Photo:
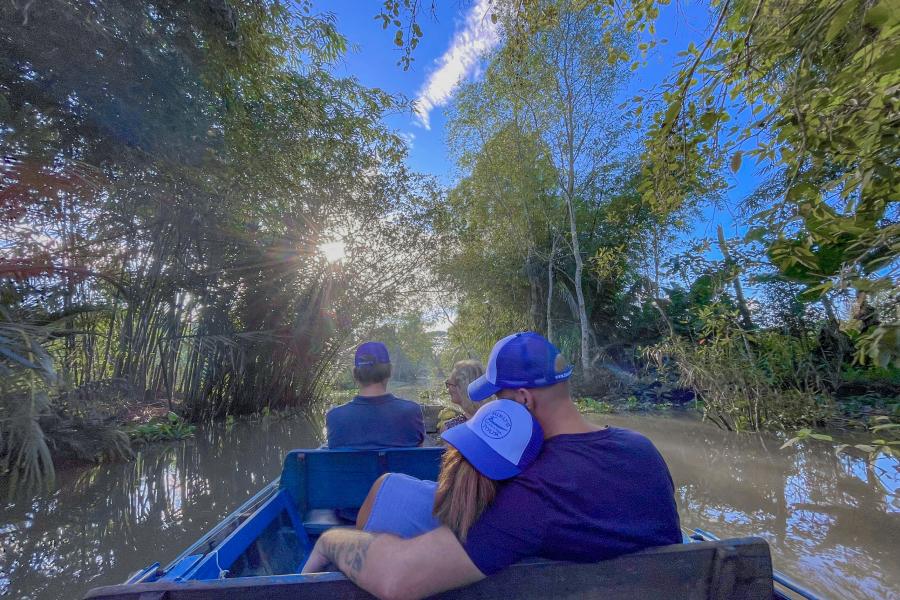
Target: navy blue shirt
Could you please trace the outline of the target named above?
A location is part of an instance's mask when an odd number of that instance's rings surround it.
[[[421,445],[425,436],[423,414],[420,404],[388,394],[378,396],[356,396],[351,402],[331,409],[326,416],[328,448],[374,449],[388,447],[413,447]]]
[[[469,531],[464,547],[471,560],[487,576],[525,558],[535,556],[557,560],[593,562],[655,546],[678,543],[682,541],[672,479],[663,458],[648,438],[627,429],[609,427],[597,432],[558,435],[546,440],[540,456],[524,473],[502,484],[495,499]]]

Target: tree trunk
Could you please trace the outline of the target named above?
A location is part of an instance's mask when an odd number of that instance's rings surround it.
[[[734,288],[739,311],[741,316],[742,324],[745,329],[752,329],[753,325],[750,312],[747,305],[740,280],[739,274],[736,274],[733,283]],[[724,234],[723,227],[718,224],[717,231],[719,245],[725,261],[726,265],[736,264],[730,254]]]
[[[583,375],[586,380],[589,376],[591,364],[589,344],[590,332],[587,316],[582,282],[583,262],[580,253],[573,198],[567,194],[566,200],[569,219],[572,249],[575,265],[575,273],[574,280],[581,336],[581,363]]]
[[[533,249],[533,245],[530,244],[525,262],[526,275],[529,283],[529,312],[531,319],[531,325],[534,330],[539,331],[541,327],[539,276],[538,270],[539,266],[537,263],[538,258]]]
[[[552,342],[552,301],[554,288],[553,283],[553,273],[557,239],[556,232],[551,232],[551,248],[548,263],[547,275],[548,279],[547,286],[546,317],[546,338]]]
[[[575,209],[575,164],[576,160],[574,146],[574,101],[570,87],[567,92],[566,130],[567,154],[567,176],[565,196],[570,229],[572,251],[575,264],[575,273],[574,282],[575,286],[581,337],[581,358],[582,374],[585,379],[589,379],[591,367],[590,348],[590,331],[586,311],[582,280],[583,266],[578,237]]]

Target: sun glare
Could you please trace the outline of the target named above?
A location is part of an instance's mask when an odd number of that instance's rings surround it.
[[[345,245],[343,241],[327,242],[319,246],[320,251],[323,253],[328,262],[333,263],[341,261],[345,256]]]

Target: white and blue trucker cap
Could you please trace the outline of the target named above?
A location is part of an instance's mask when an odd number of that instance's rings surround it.
[[[467,389],[470,399],[475,402],[482,401],[504,388],[536,388],[550,386],[569,378],[572,374],[573,370],[554,345],[538,333],[526,331],[510,335],[498,341],[493,347],[488,360],[485,374],[470,383]]]
[[[493,480],[507,479],[517,475],[534,462],[540,451],[543,441],[543,430],[524,405],[509,399],[499,399],[483,404],[471,419],[444,432],[441,438],[454,447],[482,474]]]

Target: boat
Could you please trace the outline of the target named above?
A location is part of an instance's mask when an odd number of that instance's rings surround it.
[[[158,561],[138,571],[123,584],[94,588],[87,593],[85,600],[142,600],[285,599],[372,598],[338,572],[301,575],[302,566],[317,537],[330,528],[349,524],[339,515],[359,509],[372,483],[383,473],[398,472],[420,478],[437,479],[443,447],[361,450],[297,449],[286,454],[281,476],[261,490],[163,567]],[[437,598],[482,599],[592,598],[797,599],[816,600],[814,595],[773,569],[768,543],[756,537],[720,540],[711,533],[698,529],[685,532],[683,544],[654,548],[592,564],[535,559],[522,562],[470,586],[441,594]]]

